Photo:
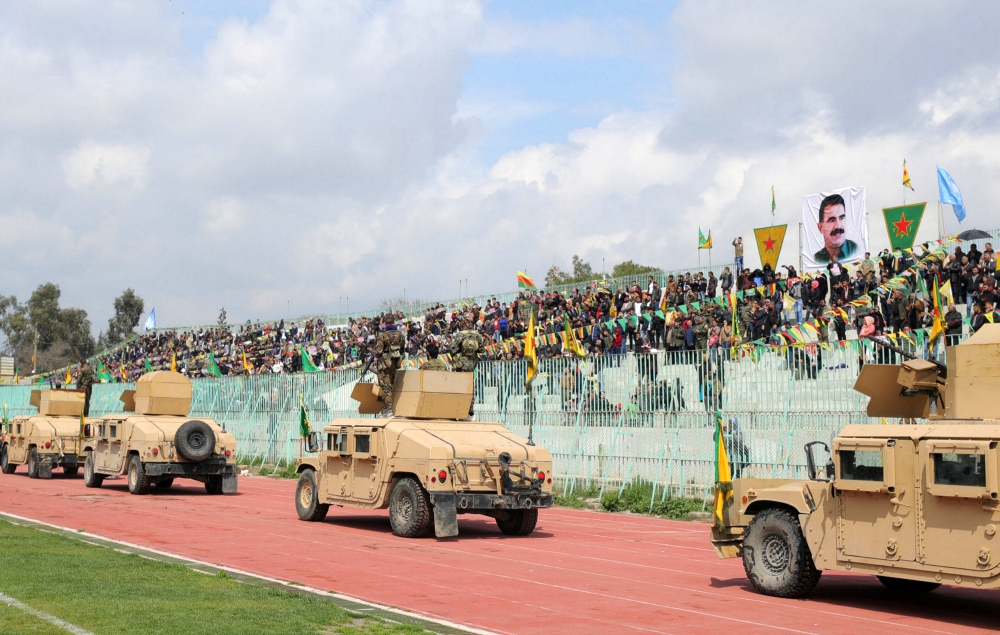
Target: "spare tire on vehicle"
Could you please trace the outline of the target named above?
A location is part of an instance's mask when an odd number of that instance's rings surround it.
[[[179,427],[175,436],[175,444],[179,455],[185,459],[194,462],[199,462],[212,457],[216,442],[214,431],[206,422],[198,420],[191,420],[186,422]]]

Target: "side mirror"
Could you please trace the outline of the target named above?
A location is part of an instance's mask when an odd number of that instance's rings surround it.
[[[321,438],[321,434],[318,432],[313,432],[306,438],[306,450],[311,453],[315,453],[319,451]]]
[[[85,424],[83,433],[84,437],[90,438],[94,436],[94,429],[93,424]]]
[[[835,467],[829,447],[826,443],[819,441],[813,441],[804,446],[807,464],[807,470],[809,479],[815,481],[828,482],[833,480],[835,471]],[[814,451],[815,446],[822,446],[827,455],[828,459],[826,464],[822,469],[818,469]]]

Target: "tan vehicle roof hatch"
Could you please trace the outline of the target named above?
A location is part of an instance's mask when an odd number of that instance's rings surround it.
[[[134,412],[138,414],[153,415],[177,415],[184,416],[189,414],[192,396],[192,385],[190,379],[179,373],[171,371],[155,371],[144,375],[137,381],[133,397]],[[123,392],[122,401],[127,405],[126,396]]]
[[[38,409],[40,415],[55,416],[71,416],[78,417],[82,414],[85,400],[85,394],[82,390],[50,389],[43,390],[32,390],[30,396],[30,404]]]
[[[393,412],[394,416],[423,419],[467,419],[473,398],[473,373],[420,370],[397,370],[393,386]],[[379,391],[377,384],[357,383],[352,392],[352,398],[359,402],[359,410],[361,414],[376,414],[381,410],[381,404],[378,400]]]

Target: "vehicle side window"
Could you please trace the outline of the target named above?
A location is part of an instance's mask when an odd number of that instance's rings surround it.
[[[370,434],[355,434],[355,447],[354,451],[357,453],[370,453]]]
[[[115,425],[111,425],[110,428],[110,438],[115,439],[113,438],[117,438],[117,426]]]
[[[328,439],[328,449],[343,454],[347,454],[347,444],[348,432],[347,428],[341,428],[339,432],[331,434]]]
[[[21,434],[21,429],[22,427],[20,423],[18,424],[17,425],[17,434]]]
[[[934,464],[934,483],[940,485],[948,485],[982,487],[986,487],[986,455],[977,454],[936,453],[932,455]]]
[[[98,426],[98,436],[103,437],[106,433],[106,427],[103,423]]]
[[[851,451],[841,449],[840,454],[841,463],[840,468],[841,478],[845,480],[868,481],[882,482],[884,474],[882,451],[857,450]]]

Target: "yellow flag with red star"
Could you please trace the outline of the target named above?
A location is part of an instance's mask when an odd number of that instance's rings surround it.
[[[769,264],[772,270],[777,268],[777,263],[782,247],[787,227],[787,225],[778,225],[762,228],[754,229],[755,236],[762,266]]]

